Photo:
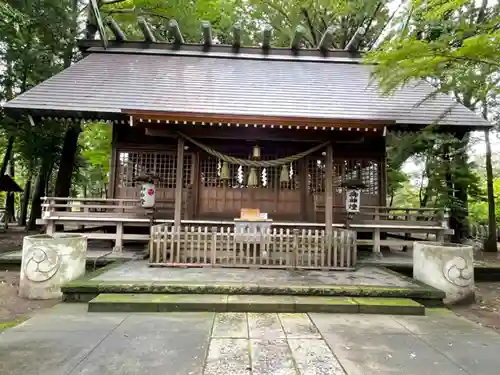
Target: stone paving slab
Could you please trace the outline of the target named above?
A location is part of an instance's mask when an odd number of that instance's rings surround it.
[[[5,375],[67,375],[82,361],[84,361],[94,348],[100,344],[110,332],[103,329],[84,331],[82,326],[78,332],[66,330],[20,330],[16,328],[12,328],[0,335],[0,374]],[[61,321],[60,325],[65,326]]]
[[[438,309],[427,309],[425,317],[421,316],[396,316],[392,318],[403,326],[408,331],[416,335],[437,335],[441,336],[456,335],[464,336],[467,335],[497,335],[495,331],[468,320],[465,318],[457,316],[449,310],[442,308]]]
[[[419,336],[419,338],[434,350],[439,352],[462,368],[468,373],[472,374],[489,375],[498,375],[500,371],[500,334],[490,335],[470,334],[468,335],[427,335]]]
[[[246,313],[227,313],[223,314],[219,313],[220,314],[216,314],[212,333],[212,337],[219,338],[249,338],[249,330]]]
[[[362,267],[355,271],[336,272],[331,271],[261,269],[207,268],[156,268],[148,267],[147,261],[133,260],[114,268],[92,279],[102,281],[151,281],[155,282],[159,281],[168,282],[172,281],[204,284],[214,282],[219,284],[230,283],[252,283],[258,285],[350,285],[400,287],[418,287],[419,284],[382,268],[368,266]]]
[[[403,375],[493,375],[498,373],[500,346],[500,335],[440,310],[430,311],[428,316],[415,317],[337,314],[196,313],[118,314],[87,313],[82,306],[64,304],[38,314],[26,324],[8,330],[0,335],[0,375],[123,375],[167,374],[172,375]]]
[[[118,327],[81,363],[72,371],[70,375],[132,375],[136,374],[159,375],[183,375],[200,373],[200,369],[203,365],[208,345],[213,316],[211,313],[196,313],[184,315],[174,314],[160,316],[142,315],[136,315],[130,316]]]
[[[324,333],[324,339],[343,365],[348,375],[390,375],[394,374],[403,375],[456,375],[464,372],[454,363],[415,336],[406,334],[373,334],[368,331],[362,334],[345,332],[337,334],[333,333]]]
[[[295,361],[288,342],[284,339],[276,339],[272,340],[260,339],[252,339],[250,343],[251,351],[251,361],[252,375],[267,375],[271,374],[288,375],[295,375],[297,374]]]
[[[267,340],[283,339],[287,337],[284,331],[280,320],[277,314],[261,313],[248,313],[248,323],[249,337],[253,339],[269,339]]]

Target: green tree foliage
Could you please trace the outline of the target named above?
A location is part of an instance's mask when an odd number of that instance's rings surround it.
[[[82,134],[80,135],[79,142],[78,167],[74,176],[73,195],[78,195],[96,197],[106,197],[109,180],[109,176],[111,159],[111,151],[112,127],[106,123],[99,122],[95,123],[89,123],[84,125]]]
[[[383,91],[389,94],[400,86],[419,79],[425,79],[437,88],[434,94],[442,92],[452,95],[456,100],[472,110],[476,110],[486,118],[490,118],[490,113],[496,111],[499,78],[500,45],[498,24],[500,8],[498,4],[489,7],[487,2],[456,0],[445,1],[437,0],[411,0],[396,22],[398,26],[394,28],[378,49],[369,53],[366,59],[368,63],[375,63],[374,74]],[[467,159],[469,133],[458,134],[453,138],[433,132],[432,128],[418,135],[407,135],[406,143],[395,144],[394,148],[397,155],[392,158],[395,162],[393,168],[397,169],[400,162],[411,155],[424,154],[428,181],[426,192],[437,204],[451,207],[456,241],[466,236],[467,221],[468,195],[475,195],[478,190],[477,186],[478,178],[471,171],[471,166]],[[443,117],[452,108],[443,108]]]

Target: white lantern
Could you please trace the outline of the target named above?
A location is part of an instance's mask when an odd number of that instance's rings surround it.
[[[155,188],[154,184],[150,183],[143,183],[141,186],[141,191],[140,195],[141,201],[141,206],[144,208],[153,208],[155,205]]]

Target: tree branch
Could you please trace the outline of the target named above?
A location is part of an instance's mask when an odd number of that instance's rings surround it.
[[[293,24],[291,20],[284,10],[282,9],[281,9],[269,1],[265,0],[263,0],[263,3],[267,4],[270,7],[279,13],[287,20],[291,27]]]
[[[312,21],[309,16],[308,10],[306,8],[302,8],[302,12],[305,18],[307,23],[310,30],[311,35],[313,39],[313,45],[316,46],[318,45],[318,39],[312,23]]]

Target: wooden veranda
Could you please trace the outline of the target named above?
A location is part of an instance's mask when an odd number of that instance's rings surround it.
[[[356,246],[371,246],[378,255],[382,246],[412,246],[412,233],[420,233],[430,239],[442,241],[448,232],[447,215],[442,209],[387,208],[386,135],[388,131],[417,131],[439,119],[441,128],[454,133],[490,125],[443,94],[427,99],[433,90],[426,82],[414,82],[386,98],[370,82],[371,68],[363,63],[357,46],[362,35],[358,32],[345,50],[332,49],[329,28],[315,50],[300,49],[300,32],[296,35],[290,49],[272,48],[269,28],[264,30],[262,46],[258,48],[240,46],[239,31],[235,28],[233,45],[217,45],[211,42],[210,24],[203,23],[203,44],[185,45],[178,23],[170,21],[171,43],[156,41],[144,20],[140,20],[145,41],[127,41],[116,23],[110,22],[115,41],[84,40],[79,44],[86,58],[53,79],[45,82],[6,104],[5,109],[12,116],[28,115],[34,124],[53,117],[73,121],[101,120],[112,123],[113,131],[109,198],[45,198],[40,223],[46,225],[47,233],[54,234],[61,224],[74,225],[91,238],[114,240],[116,249],[121,250],[124,241],[149,241],[151,265],[178,266],[222,266],[342,269],[354,267],[356,260]],[[145,174],[155,181],[156,203],[153,209],[140,206],[140,180]],[[346,208],[346,185],[356,182],[359,186],[360,201],[354,213],[348,214]],[[240,213],[246,209],[258,211],[260,216],[254,223],[260,231],[242,232]],[[443,115],[442,110],[453,105],[453,109]]]

